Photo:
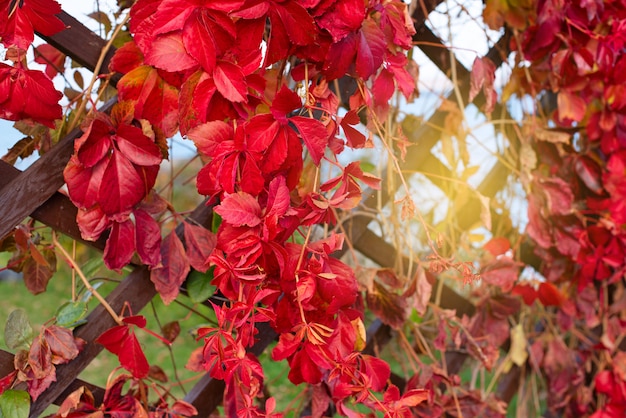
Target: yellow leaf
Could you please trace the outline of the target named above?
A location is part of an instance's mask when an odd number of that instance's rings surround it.
[[[517,324],[515,327],[511,328],[510,335],[511,345],[509,354],[512,362],[516,365],[520,367],[526,363],[528,357],[527,344],[527,340],[523,328],[521,324]]]

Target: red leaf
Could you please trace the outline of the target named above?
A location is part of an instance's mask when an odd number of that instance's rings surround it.
[[[259,203],[254,197],[247,193],[241,192],[228,195],[220,205],[213,210],[223,218],[223,220],[235,226],[241,226],[246,225],[250,227],[255,227],[261,223],[261,209]]]
[[[97,240],[101,235],[110,225],[110,221],[106,215],[105,215],[97,204],[89,209],[79,209],[77,213],[76,221],[80,230],[83,239],[91,241]]]
[[[527,306],[531,306],[537,298],[538,294],[534,287],[530,285],[517,285],[512,288],[511,293],[513,295],[517,295],[521,296]]]
[[[187,135],[194,143],[199,152],[207,156],[214,156],[215,149],[219,144],[228,140],[232,140],[234,133],[233,126],[221,121],[211,121],[197,126],[189,131]]]
[[[88,168],[93,167],[105,157],[109,151],[112,145],[111,136],[114,131],[112,125],[104,120],[98,119],[94,119],[90,124],[81,137],[76,141],[75,146],[76,155],[81,164]]]
[[[190,263],[193,268],[198,271],[204,272],[209,268],[208,258],[215,248],[217,240],[215,234],[203,227],[194,225],[188,222],[183,222],[186,252]]]
[[[306,10],[297,2],[288,2],[272,2],[270,3],[279,17],[280,24],[283,26],[288,37],[291,42],[296,45],[306,45],[315,39],[317,32],[317,28],[312,18]],[[271,21],[272,25],[276,24],[278,19],[272,16]]]
[[[486,100],[484,108],[485,112],[489,113],[493,111],[497,95],[493,86],[495,78],[495,65],[489,58],[485,57],[480,58],[476,57],[473,64],[470,76],[470,83],[469,102],[473,101],[482,88]]]
[[[145,63],[169,72],[185,71],[197,66],[197,61],[188,54],[183,44],[182,34],[174,32],[174,33],[159,37],[152,43],[150,48],[145,57]]]
[[[133,212],[135,219],[135,228],[136,250],[143,263],[152,267],[158,266],[161,261],[160,247],[161,243],[161,233],[159,225],[149,213],[141,209],[137,209]]]
[[[488,251],[494,256],[498,256],[503,254],[507,252],[510,248],[510,244],[508,239],[503,237],[494,237],[483,246],[484,250]]]
[[[480,275],[483,280],[488,283],[500,287],[505,292],[509,292],[512,288],[519,275],[520,264],[511,259],[506,257],[503,257],[498,259],[484,268]]]
[[[561,306],[566,299],[559,289],[553,284],[549,282],[543,282],[539,285],[538,294],[538,298],[541,303],[545,306]]]
[[[142,179],[129,159],[120,152],[113,152],[107,163],[98,192],[98,201],[104,213],[111,215],[118,214],[130,209],[142,200],[145,194],[143,179]]]
[[[148,376],[150,366],[140,345],[134,332],[130,332],[123,341],[118,357],[122,366],[129,371],[136,378],[141,379]]]
[[[359,0],[348,0],[336,2],[322,17],[317,19],[318,25],[329,32],[333,38],[333,42],[337,42],[344,38],[350,33],[358,30],[361,26],[365,17],[365,5],[363,1]]]
[[[25,261],[22,270],[24,282],[28,290],[33,294],[38,294],[43,292],[46,290],[48,282],[56,271],[56,258],[53,252],[48,251],[44,252],[46,258],[44,263],[38,262],[34,257],[28,257]]]
[[[106,242],[103,259],[106,266],[112,270],[119,271],[129,263],[135,250],[135,230],[132,222],[128,219],[121,223],[117,222],[113,222],[110,234]]]
[[[318,120],[300,116],[296,116],[289,119],[296,127],[308,150],[314,163],[318,166],[323,156],[328,142],[328,136],[324,125]]]
[[[131,372],[133,376],[140,379],[146,377],[149,371],[149,365],[145,356],[131,327],[137,323],[140,327],[145,326],[145,317],[141,316],[134,316],[123,319],[126,324],[115,326],[101,334],[95,341],[102,345],[109,351],[118,356],[120,363],[123,367]]]
[[[161,164],[162,156],[160,149],[151,139],[144,135],[141,129],[133,126],[123,124],[117,127],[117,132],[115,137],[120,151],[125,156],[134,164],[144,166],[157,165]],[[157,106],[157,103],[151,104]]]
[[[28,70],[17,67],[12,67],[0,62],[0,118],[15,121],[26,119],[30,119],[54,129],[54,120],[62,118],[62,109],[58,102],[62,98],[62,94],[54,89],[53,82],[40,71]]]
[[[122,320],[124,323],[134,325],[139,327],[140,328],[145,328],[147,324],[147,322],[146,318],[142,315],[131,315],[133,316],[124,317]]]
[[[383,108],[388,108],[389,102],[395,91],[395,87],[393,75],[389,70],[383,69],[380,73],[376,78],[373,85],[372,92],[376,105]]]
[[[356,71],[358,75],[365,79],[369,78],[382,65],[386,46],[384,35],[376,23],[369,19],[364,21],[361,30],[357,36],[357,46]]]
[[[585,115],[587,107],[587,104],[583,98],[576,94],[563,90],[558,93],[557,100],[559,118],[579,122],[582,120]]]
[[[4,15],[0,20],[0,38],[4,46],[7,48],[14,45],[26,51],[34,39],[34,32],[36,31],[44,35],[50,36],[66,28],[61,20],[55,16],[61,12],[61,8],[60,4],[53,0],[25,0],[12,2],[2,1]],[[12,5],[12,9],[8,8]]]
[[[28,362],[36,379],[42,379],[54,372],[55,367],[52,362],[52,353],[48,344],[47,341],[40,336],[38,336],[33,341],[28,354]]]
[[[171,303],[178,295],[180,286],[184,281],[190,270],[190,265],[182,243],[175,233],[170,233],[163,241],[161,245],[161,255],[163,267],[152,269],[150,277],[165,304]]]
[[[124,75],[117,84],[118,92],[121,101],[128,100],[134,100],[134,118],[139,119],[144,119],[161,128],[166,136],[172,136],[176,132],[178,124],[178,100],[179,90],[164,80],[158,70],[146,65],[141,65]]]
[[[367,141],[367,137],[356,129],[351,126],[360,124],[360,120],[355,110],[350,110],[341,120],[340,124],[345,133],[348,145],[353,148],[362,148],[366,145]]]
[[[275,96],[271,106],[271,112],[275,119],[280,122],[286,122],[288,114],[297,109],[302,108],[302,101],[297,93],[288,88],[287,86],[283,85],[280,90]]]
[[[245,77],[239,66],[225,61],[220,61],[213,73],[214,80],[217,90],[228,100],[232,102],[247,102],[247,89],[248,89]]]
[[[95,341],[98,343],[103,345],[106,349],[114,354],[119,354],[123,346],[123,342],[127,337],[129,333],[129,327],[125,325],[119,325],[111,328],[102,333]]]
[[[131,40],[127,42],[121,47],[117,49],[109,64],[109,67],[111,71],[127,74],[139,66],[143,65],[143,54],[134,41]],[[118,83],[118,90],[119,88],[119,81]]]
[[[51,80],[58,73],[63,73],[65,69],[64,64],[67,56],[49,44],[42,44],[34,49],[35,55],[35,62],[46,66],[45,73]]]
[[[1,394],[12,386],[16,378],[18,370],[14,370],[4,377],[0,379],[0,394]]]

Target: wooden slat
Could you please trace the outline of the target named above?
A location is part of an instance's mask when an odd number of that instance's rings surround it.
[[[106,240],[102,237],[96,241],[87,241],[82,238],[76,220],[77,209],[73,204],[68,197],[61,193],[55,192],[47,201],[30,214],[32,218],[50,227],[56,231],[97,249],[103,250]],[[0,189],[8,184],[19,175],[21,171],[0,159]]]
[[[63,11],[56,16],[66,25],[66,29],[54,35],[50,36],[38,35],[47,42],[66,55],[70,57],[79,64],[93,72],[100,57],[101,53],[107,42],[66,12]],[[111,48],[106,54],[99,73],[109,73],[108,65],[115,52],[115,48]]]

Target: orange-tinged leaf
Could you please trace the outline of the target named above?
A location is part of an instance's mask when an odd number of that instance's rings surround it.
[[[52,325],[43,329],[43,337],[48,344],[53,355],[52,360],[54,364],[63,364],[75,358],[79,353],[79,347],[72,333],[69,329],[60,327],[55,325]]]
[[[558,111],[560,119],[567,119],[578,122],[582,120],[586,112],[587,105],[583,98],[573,93],[563,90],[559,92],[557,99]]]

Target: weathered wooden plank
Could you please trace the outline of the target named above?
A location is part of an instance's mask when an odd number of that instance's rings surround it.
[[[82,239],[76,220],[77,209],[73,204],[68,197],[61,193],[55,192],[47,201],[30,214],[32,218],[50,227],[56,231],[97,249],[103,250],[106,240],[103,236],[98,241],[87,241]],[[0,159],[0,189],[8,184],[19,175],[21,171]]]
[[[93,72],[103,50],[108,42],[106,41],[89,29],[76,19],[64,11],[63,11],[56,16],[66,25],[66,29],[52,36],[38,35],[47,42],[66,55],[70,57],[79,64]],[[112,47],[106,54],[99,73],[109,73],[108,65],[116,49]]]

